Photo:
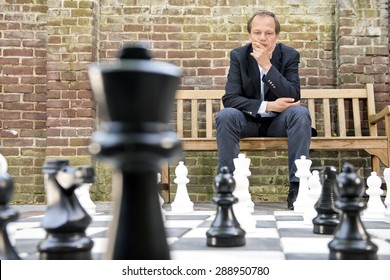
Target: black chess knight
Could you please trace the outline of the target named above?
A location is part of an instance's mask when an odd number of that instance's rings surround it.
[[[361,199],[364,192],[364,188],[362,180],[356,174],[352,165],[348,163],[345,163],[338,179],[338,184],[335,189],[337,199],[335,202],[335,206],[341,210],[341,215],[340,222],[334,233],[334,238],[328,245],[330,250],[329,259],[336,260],[376,260],[378,247],[371,240],[370,236],[366,230],[360,216],[362,210],[366,209],[366,205]]]
[[[217,206],[217,212],[213,222],[206,234],[207,238],[207,246],[214,247],[232,247],[245,245],[245,236],[246,232],[242,229],[233,212],[233,204],[238,202],[238,199],[232,194],[235,188],[235,180],[227,167],[221,167],[220,172],[215,178],[214,183],[214,188],[217,194],[213,197],[213,201]]]
[[[91,218],[79,202],[74,191],[84,183],[92,183],[94,178],[94,170],[89,166],[71,167],[68,160],[47,160],[43,167],[47,204],[47,208],[44,216],[42,220],[42,226],[47,233],[47,237],[39,243],[38,248],[40,255],[40,259],[51,260],[68,260],[73,259],[77,260],[92,259],[91,251],[93,246],[93,241],[86,235],[85,231],[91,222]]]
[[[114,204],[116,208],[114,212],[106,258],[126,260],[137,259],[169,259],[170,255],[165,232],[158,195],[157,174],[161,169],[163,161],[177,155],[181,150],[180,140],[170,125],[171,110],[177,87],[179,83],[181,71],[179,67],[166,63],[152,60],[150,52],[142,45],[124,46],[117,61],[102,63],[90,64],[89,75],[93,92],[100,109],[103,122],[99,130],[94,134],[90,148],[91,153],[96,157],[113,163],[115,169],[113,181]]]

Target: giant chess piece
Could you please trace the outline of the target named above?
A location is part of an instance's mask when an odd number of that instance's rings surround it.
[[[115,206],[106,258],[123,260],[140,259],[170,259],[170,255],[165,232],[158,195],[157,174],[161,169],[163,163],[178,154],[181,150],[180,140],[170,125],[170,120],[174,97],[180,80],[180,68],[171,64],[151,60],[151,54],[144,46],[125,46],[116,61],[90,64],[89,75],[93,92],[101,112],[102,124],[99,131],[94,133],[90,147],[90,152],[98,158],[112,162],[115,170],[113,178],[113,198]]]
[[[8,204],[12,197],[14,193],[14,185],[12,177],[6,172],[3,171],[8,168],[4,168],[0,173],[0,229],[0,260],[16,260],[20,259],[18,254],[12,245],[10,241],[10,237],[8,232],[7,227],[9,223],[17,220],[19,216],[18,212],[12,208]],[[0,153],[0,158],[3,157]],[[2,166],[5,167],[4,163]]]
[[[300,158],[295,160],[295,164],[297,168],[297,173],[296,171],[295,176],[299,178],[299,189],[296,201],[293,203],[294,207],[294,212],[301,213],[305,213],[311,205],[309,196],[308,195],[309,190],[308,189],[308,179],[311,175],[310,169],[312,162],[311,160],[306,158],[303,154]]]
[[[386,208],[384,215],[384,222],[386,223],[390,223],[390,168],[385,168],[383,174],[386,185],[386,197],[384,201]]]
[[[250,213],[254,213],[254,203],[252,200],[251,195],[249,189],[249,181],[248,176],[250,176],[251,172],[249,168],[251,160],[244,155],[246,154],[240,153],[237,158],[234,158],[233,161],[235,168],[233,175],[236,182],[236,186],[235,190],[233,194],[235,196],[239,199],[239,203],[245,204],[248,208]]]
[[[44,181],[46,194],[47,206],[42,222],[42,227],[47,233],[47,237],[39,243],[38,248],[40,255],[40,259],[49,260],[83,260],[92,259],[92,249],[94,244],[92,240],[87,236],[85,232],[92,219],[79,202],[75,193],[75,189],[86,183],[92,183],[94,178],[94,172],[91,166],[71,167],[68,160],[48,160],[43,164]]]
[[[371,172],[371,175],[367,179],[367,184],[368,188],[365,193],[369,196],[366,209],[363,212],[362,216],[366,219],[371,219],[384,220],[384,216],[386,208],[382,201],[381,196],[383,194],[383,190],[381,189],[382,181],[380,177],[378,176],[376,172]]]
[[[172,202],[171,207],[173,213],[192,213],[193,211],[193,206],[194,204],[190,199],[187,189],[187,184],[189,180],[187,176],[188,174],[188,170],[183,161],[180,161],[178,165],[175,169],[175,173],[176,177],[174,181],[177,185],[177,189],[174,201]]]
[[[245,245],[245,232],[241,227],[235,216],[233,209],[233,204],[239,200],[232,194],[235,188],[235,181],[227,166],[221,167],[220,172],[215,178],[214,183],[214,189],[217,194],[213,197],[213,201],[217,206],[217,212],[214,220],[206,234],[207,238],[207,246],[214,247],[232,247]]]
[[[337,184],[337,172],[335,167],[331,166],[325,166],[322,173],[322,190],[319,198],[314,207],[317,213],[316,217],[313,220],[313,233],[320,234],[333,234],[334,231],[339,222],[339,213],[336,211],[334,206],[335,202],[335,196],[334,189]]]
[[[341,214],[340,222],[334,233],[334,238],[328,245],[330,250],[329,259],[336,260],[376,260],[378,247],[372,241],[361,220],[361,211],[365,209],[366,205],[361,199],[364,192],[364,188],[362,180],[356,174],[352,165],[346,162],[343,166],[342,173],[339,174],[338,183],[335,187],[335,193],[337,197],[335,204],[336,208],[341,209],[340,216]]]
[[[80,188],[75,189],[75,193],[79,201],[82,206],[87,212],[88,214],[92,216],[96,214],[96,205],[92,200],[90,196],[90,189],[92,185],[92,183],[86,183],[79,187]]]
[[[235,170],[233,173],[233,177],[236,183],[235,188],[233,194],[239,201],[233,205],[233,210],[238,221],[240,225],[245,231],[247,233],[256,231],[256,221],[251,213],[254,212],[254,204],[251,199],[251,196],[249,190],[249,181],[247,177],[251,174],[249,167],[250,163],[250,159],[245,157],[245,154],[239,154],[238,157],[233,160],[234,162]]]
[[[308,179],[308,185],[309,189],[308,192],[308,196],[310,200],[310,205],[304,214],[304,223],[310,225],[312,225],[313,221],[317,214],[316,210],[315,210],[314,206],[318,200],[322,190],[322,185],[320,179],[319,171],[317,170],[313,170],[311,175]]]

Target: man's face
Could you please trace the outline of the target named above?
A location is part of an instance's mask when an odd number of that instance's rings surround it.
[[[264,46],[267,50],[272,50],[276,43],[278,39],[278,35],[275,31],[275,22],[272,16],[255,16],[252,22],[252,26],[251,31],[249,34],[249,40],[253,43],[257,42]]]

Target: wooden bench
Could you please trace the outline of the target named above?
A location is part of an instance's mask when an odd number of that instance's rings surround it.
[[[336,151],[346,151],[365,150],[371,157],[372,169],[380,175],[380,162],[388,168],[390,164],[390,104],[376,114],[373,84],[367,84],[364,88],[358,89],[301,89],[301,105],[307,107],[310,112],[313,127],[317,129],[318,136],[312,138],[310,150]],[[175,113],[176,131],[182,141],[183,151],[217,151],[217,147],[215,135],[215,115],[223,106],[221,100],[224,90],[179,90],[176,94],[176,109]],[[287,138],[269,138],[253,137],[240,140],[240,151],[279,150],[287,150]],[[169,171],[167,166],[163,167],[162,182],[169,190]],[[378,124],[383,120],[385,125],[381,127],[382,133],[378,130]]]

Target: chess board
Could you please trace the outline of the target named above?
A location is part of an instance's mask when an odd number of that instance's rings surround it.
[[[206,242],[206,233],[214,219],[216,212],[214,204],[206,207],[195,207],[194,212],[177,214],[167,209],[165,213],[165,224],[167,239],[170,249],[171,259],[176,260],[254,260],[327,260],[329,254],[328,243],[333,239],[333,235],[326,235],[314,234],[312,225],[305,223],[301,214],[279,208],[269,209],[255,207],[255,211],[252,214],[256,221],[256,230],[246,234],[246,246],[225,248],[207,247]],[[16,222],[10,224],[11,231],[14,238],[14,246],[22,259],[40,259],[37,247],[40,241],[45,238],[45,232],[40,223],[45,212],[21,216]],[[94,241],[93,254],[94,259],[102,259],[108,243],[108,232],[112,216],[109,212],[98,212],[92,216],[93,221],[88,228],[86,233]],[[378,259],[383,260],[390,260],[390,224],[374,220],[367,220],[363,218],[364,225],[372,240],[378,247]]]

